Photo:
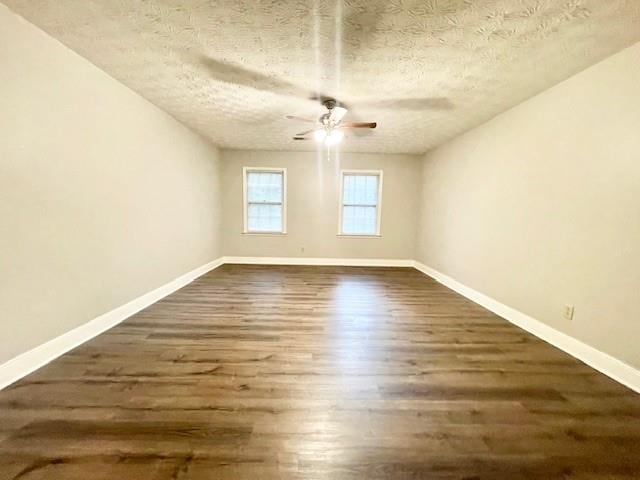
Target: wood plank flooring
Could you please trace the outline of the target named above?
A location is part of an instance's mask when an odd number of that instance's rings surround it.
[[[0,479],[112,480],[293,479],[640,479],[640,396],[521,330],[412,269],[376,268],[224,265],[0,393]]]

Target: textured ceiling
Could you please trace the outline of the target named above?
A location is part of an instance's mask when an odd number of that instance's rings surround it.
[[[6,5],[196,131],[222,147],[281,150],[314,149],[314,143],[290,140],[293,134],[306,129],[304,125],[283,118],[286,113],[316,118],[322,109],[308,98],[315,92],[335,96],[351,108],[346,120],[378,121],[377,130],[351,133],[341,147],[347,151],[420,153],[476,125],[640,39],[640,0],[307,0],[2,0]]]

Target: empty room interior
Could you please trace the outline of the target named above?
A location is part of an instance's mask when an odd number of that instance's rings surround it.
[[[629,0],[0,0],[0,480],[272,480],[399,480],[640,479],[640,1]]]

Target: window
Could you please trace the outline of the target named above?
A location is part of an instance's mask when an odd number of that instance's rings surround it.
[[[243,185],[244,197],[244,233],[286,233],[286,169],[260,168],[252,168],[244,167],[244,181]]]
[[[380,236],[381,199],[382,185],[382,171],[342,171],[340,218],[339,235],[353,235]]]

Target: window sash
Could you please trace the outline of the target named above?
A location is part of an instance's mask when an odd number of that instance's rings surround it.
[[[343,206],[343,212],[342,233],[345,235],[377,235],[377,207],[373,206],[359,206]]]
[[[339,235],[350,236],[379,236],[381,227],[381,215],[382,171],[343,171],[341,181],[340,218],[339,231]],[[360,196],[365,198],[359,203],[356,195],[348,190],[350,188],[358,188],[352,179],[349,186],[349,177],[375,177],[376,181],[376,192],[366,191],[360,191]],[[365,212],[370,209],[374,210],[373,219]],[[365,182],[364,188],[367,189],[366,180],[360,180]],[[375,197],[375,203],[372,203],[373,197]],[[373,220],[375,222],[372,226],[370,223]],[[348,220],[351,224],[345,225]],[[374,228],[365,228],[369,226]],[[363,188],[361,184],[359,188]]]
[[[244,174],[243,178],[244,188],[244,233],[250,233],[281,234],[286,233],[286,169],[254,168],[244,167]],[[266,183],[261,183],[261,179],[251,179],[252,174],[274,174],[279,176],[279,199],[276,201],[269,190],[273,188],[273,184]],[[263,216],[256,215],[256,207],[280,207],[275,214]],[[263,200],[254,199],[257,195],[251,189],[263,189],[262,194],[267,199]],[[279,223],[277,226],[268,224],[275,219],[279,219]],[[250,215],[253,210],[254,215]],[[250,180],[254,180],[253,184]]]

